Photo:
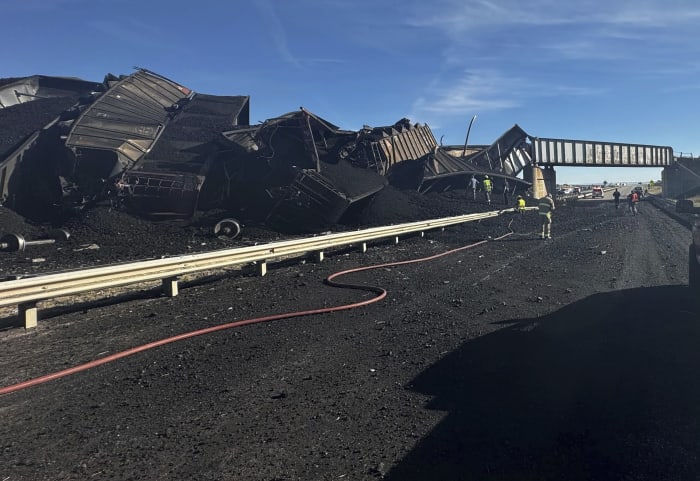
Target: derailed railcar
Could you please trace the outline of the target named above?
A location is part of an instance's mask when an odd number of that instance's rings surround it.
[[[90,101],[92,95],[99,87],[98,83],[69,78],[56,78],[41,76],[34,76],[25,78],[0,80],[0,204],[9,207],[29,216],[47,212],[47,207],[60,203],[63,195],[63,185],[61,178],[70,168],[70,163],[64,147],[64,138],[77,111],[77,106]]]
[[[259,125],[249,126],[249,96],[217,96],[198,93],[149,70],[139,69],[130,76],[108,76],[48,124],[37,125],[18,148],[0,163],[1,200],[34,206],[41,213],[48,204],[59,209],[84,206],[101,201],[116,203],[136,214],[154,218],[192,218],[199,211],[217,209],[249,223],[266,223],[280,230],[307,232],[346,221],[364,208],[387,183],[425,193],[465,187],[469,175],[493,173],[467,158],[451,155],[436,142],[429,127],[403,119],[387,127],[364,127],[358,131],[343,130],[303,108],[268,120]],[[495,174],[508,177],[507,170]]]
[[[344,216],[385,186],[387,180],[376,172],[355,167],[344,158],[342,149],[357,136],[355,132],[345,131],[302,108],[298,111],[267,120],[261,125],[254,128],[242,128],[223,133],[225,137],[245,152],[247,159],[233,158],[229,161],[238,167],[226,169],[235,174],[228,190],[229,194],[224,201],[228,208],[241,210],[240,216],[256,215],[267,223],[281,230],[306,231],[341,222]],[[218,168],[225,168],[228,164],[224,162]]]
[[[114,195],[131,211],[150,216],[189,217],[196,209],[200,190],[215,150],[206,146],[214,136],[209,129],[181,127],[189,120],[200,115],[197,110],[205,99],[194,100],[195,93],[187,88],[142,68],[131,76],[109,80],[108,90],[88,107],[75,122],[66,141],[66,146],[74,155],[74,178],[78,180],[80,190],[98,195]],[[245,100],[235,103],[235,113],[240,113]],[[231,125],[235,123],[236,115],[228,115]]]

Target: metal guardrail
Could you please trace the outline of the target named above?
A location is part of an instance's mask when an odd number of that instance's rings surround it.
[[[360,244],[364,253],[368,241],[395,237],[397,243],[400,235],[422,232],[473,221],[496,217],[507,212],[514,212],[513,208],[500,211],[491,211],[367,229],[356,231],[344,232],[259,245],[122,264],[55,273],[0,282],[0,307],[17,305],[19,318],[24,321],[25,328],[36,327],[38,318],[37,302],[96,290],[160,280],[167,295],[175,297],[178,293],[178,278],[186,274],[257,262],[258,273],[265,276],[267,260],[315,252],[317,261],[323,260],[323,250],[331,248]],[[528,206],[527,210],[537,209]]]

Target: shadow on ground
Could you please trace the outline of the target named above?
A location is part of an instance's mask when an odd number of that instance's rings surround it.
[[[446,418],[384,478],[403,481],[420,480],[696,480],[700,474],[700,316],[692,312],[687,286],[664,286],[596,294],[542,318],[525,320],[463,345],[417,377],[410,388],[435,397],[427,408],[446,411]]]

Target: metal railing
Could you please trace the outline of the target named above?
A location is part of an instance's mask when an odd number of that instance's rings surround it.
[[[400,236],[495,217],[507,212],[513,213],[515,209],[506,209],[501,211],[491,211],[366,229],[277,242],[266,244],[158,259],[48,274],[0,282],[0,307],[17,305],[19,317],[26,328],[36,327],[38,318],[37,302],[91,291],[160,280],[167,295],[175,297],[178,293],[178,277],[188,274],[255,262],[260,275],[266,275],[266,261],[314,252],[318,261],[323,260],[323,253],[325,249],[354,245],[361,245],[362,252],[366,251],[368,241],[391,238],[398,242]],[[527,207],[532,210],[537,208]]]

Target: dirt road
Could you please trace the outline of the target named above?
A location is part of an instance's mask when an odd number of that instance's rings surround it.
[[[175,343],[21,391],[0,397],[0,480],[128,479],[255,480],[549,480],[680,480],[700,477],[700,388],[695,370],[700,363],[698,314],[691,311],[686,284],[688,230],[645,202],[636,218],[614,209],[609,201],[557,208],[551,242],[536,238],[536,214],[494,220],[371,248],[366,254],[344,252],[329,254],[325,262],[278,266],[267,277],[235,276],[185,288],[175,300],[148,296],[115,305],[85,306],[42,321],[36,332],[5,331],[0,339],[0,386],[6,386],[174,334],[251,317],[367,299],[372,294],[328,287],[321,281],[333,272],[355,266],[432,255],[512,231],[510,236],[425,263],[383,267],[348,276],[343,280],[385,287],[388,298],[364,308],[248,326]]]

